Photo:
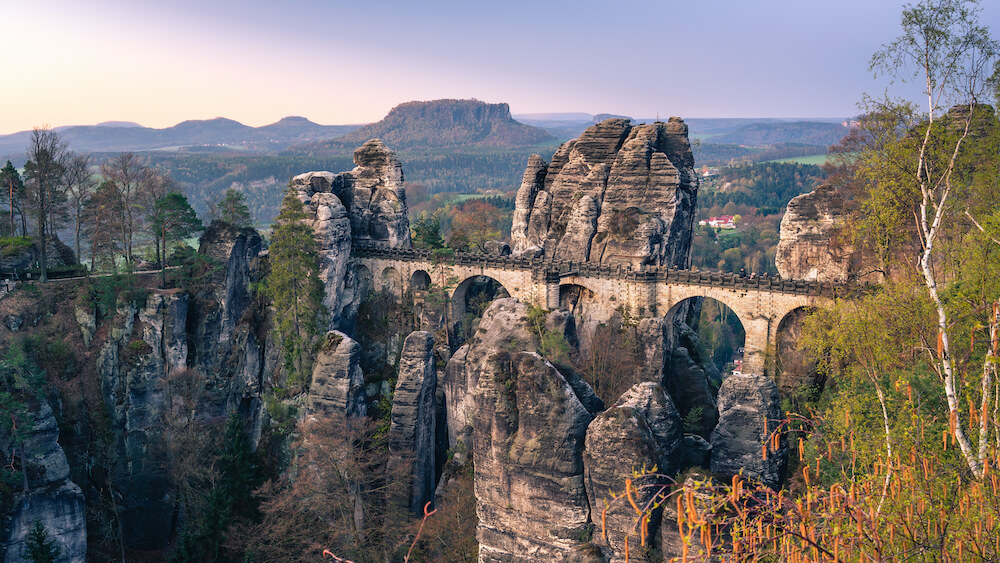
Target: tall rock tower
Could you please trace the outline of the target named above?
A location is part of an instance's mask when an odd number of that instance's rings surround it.
[[[668,122],[633,126],[628,119],[609,119],[590,127],[578,138],[561,145],[549,165],[535,154],[530,159],[517,195],[511,235],[515,254],[611,264],[653,264],[684,268],[689,267],[693,224],[699,183],[688,137],[688,128],[681,118],[673,117]]]

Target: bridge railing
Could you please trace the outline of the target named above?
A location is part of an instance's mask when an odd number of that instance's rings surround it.
[[[679,283],[729,288],[737,288],[809,295],[840,295],[850,290],[863,289],[867,287],[840,283],[785,279],[766,276],[751,278],[723,272],[691,269],[678,269],[655,265],[642,265],[635,267],[629,264],[619,264],[613,265],[590,262],[521,257],[504,257],[472,253],[456,252],[438,259],[453,265],[501,269],[527,270],[566,277],[574,275],[612,279],[666,283]],[[433,261],[437,259],[430,250],[391,247],[377,244],[355,242],[351,253],[358,257],[408,261]]]

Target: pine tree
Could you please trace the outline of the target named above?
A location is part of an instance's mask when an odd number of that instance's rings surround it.
[[[309,380],[305,371],[308,361],[307,355],[313,340],[319,333],[324,310],[323,299],[323,285],[319,278],[317,246],[312,229],[304,222],[307,218],[293,188],[289,188],[282,202],[281,209],[275,221],[269,252],[271,270],[266,281],[266,290],[275,310],[276,325],[283,344],[286,368],[291,382],[300,384]]]
[[[149,224],[156,237],[159,248],[158,254],[162,256],[161,269],[162,285],[166,284],[165,273],[167,265],[168,244],[173,242],[180,241],[187,237],[192,236],[203,228],[202,223],[183,194],[174,192],[157,199],[153,205],[149,218]]]
[[[26,537],[26,551],[28,556],[28,560],[34,563],[53,563],[58,556],[60,551],[54,540],[49,538],[46,529],[40,520],[36,520],[35,525]]]
[[[253,227],[253,221],[246,200],[245,195],[241,192],[233,188],[229,188],[218,202],[210,204],[210,214],[213,219],[217,219],[227,223],[237,228]]]
[[[0,186],[9,206],[10,236],[15,236],[16,232],[14,218],[15,210],[21,215],[22,229],[22,234],[25,234],[24,216],[21,210],[21,202],[24,196],[24,185],[20,175],[17,170],[12,164],[9,159],[0,171]]]

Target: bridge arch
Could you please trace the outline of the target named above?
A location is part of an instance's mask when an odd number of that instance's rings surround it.
[[[801,306],[788,311],[781,319],[777,326],[775,337],[775,381],[784,396],[805,399],[816,395],[821,391],[825,381],[815,362],[810,360],[806,351],[800,349],[805,318],[817,309],[810,306]]]
[[[457,285],[451,297],[452,329],[460,341],[465,341],[472,333],[478,325],[478,321],[482,314],[491,302],[496,299],[510,296],[508,289],[498,280],[490,276],[481,274],[470,276]]]
[[[410,291],[425,291],[431,286],[431,279],[430,275],[427,271],[418,269],[411,274],[409,287]]]
[[[568,310],[576,316],[581,316],[585,318],[590,318],[595,311],[597,303],[597,293],[584,285],[575,283],[568,283],[559,285],[559,308]]]
[[[393,295],[397,300],[402,298],[404,290],[402,275],[394,266],[388,266],[383,269],[379,277],[379,289]]]
[[[690,350],[691,357],[699,359],[702,363],[710,362],[723,374],[741,370],[747,344],[746,323],[736,310],[723,301],[711,296],[691,296],[676,302],[667,312],[665,316],[671,341],[683,341],[682,335],[673,333],[682,321],[698,333],[698,340],[702,350]],[[700,357],[703,350],[709,352],[710,357]]]

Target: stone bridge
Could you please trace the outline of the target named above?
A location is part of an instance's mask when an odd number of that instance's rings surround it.
[[[503,286],[512,297],[545,309],[570,308],[577,314],[598,321],[608,320],[617,311],[640,317],[672,317],[686,300],[697,297],[708,297],[723,303],[738,316],[746,332],[743,372],[764,374],[767,355],[776,349],[777,336],[784,320],[796,309],[828,306],[849,289],[845,285],[769,278],[746,279],[732,274],[692,270],[679,270],[655,266],[605,265],[594,263],[506,257],[459,253],[436,259],[429,251],[356,244],[352,252],[352,260],[372,282],[373,290],[390,292],[400,298],[408,292],[420,297],[430,287],[444,287],[449,291],[452,317],[459,320],[464,314],[468,289],[483,276],[491,278]]]

